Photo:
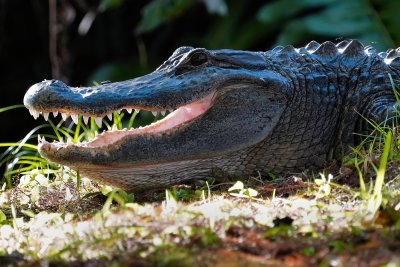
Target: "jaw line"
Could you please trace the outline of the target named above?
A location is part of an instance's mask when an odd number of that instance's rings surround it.
[[[204,97],[193,102],[180,107],[162,119],[144,127],[134,128],[130,129],[106,131],[100,134],[90,141],[76,144],[70,143],[55,142],[51,143],[47,142],[44,138],[39,138],[39,149],[43,151],[48,151],[54,149],[58,150],[62,148],[78,147],[91,149],[103,148],[117,143],[126,138],[148,134],[158,134],[170,131],[174,128],[178,127],[183,124],[196,119],[207,111],[212,106],[215,95],[215,91]]]

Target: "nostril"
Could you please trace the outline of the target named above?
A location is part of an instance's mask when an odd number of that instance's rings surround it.
[[[36,84],[43,90],[51,92],[53,91],[56,92],[65,92],[70,90],[70,88],[63,82],[59,80],[44,80],[43,82]]]
[[[58,80],[53,79],[51,80],[45,80],[42,82],[50,86],[57,86],[64,85],[64,83],[63,82]]]

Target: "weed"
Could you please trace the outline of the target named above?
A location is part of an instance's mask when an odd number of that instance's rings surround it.
[[[258,193],[255,189],[251,188],[245,188],[244,184],[240,181],[237,181],[233,186],[228,189],[229,194],[236,197],[254,199],[252,200],[256,200]]]

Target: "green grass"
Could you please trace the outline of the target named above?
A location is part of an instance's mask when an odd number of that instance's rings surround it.
[[[375,131],[343,161],[343,165],[358,184],[351,187],[335,182],[339,175],[321,174],[307,182],[273,175],[272,181],[263,181],[258,177],[248,178],[225,185],[208,184],[194,188],[186,186],[175,186],[165,191],[146,192],[144,196],[131,194],[119,189],[94,182],[65,167],[59,166],[41,158],[37,151],[36,141],[40,131],[47,140],[79,142],[93,138],[99,129],[94,120],[85,126],[80,116],[78,125],[68,128],[62,123],[54,124],[52,120],[35,128],[18,143],[0,143],[6,149],[0,158],[0,164],[5,166],[4,182],[0,192],[0,258],[17,264],[84,262],[102,259],[106,265],[146,264],[191,266],[201,263],[205,266],[216,266],[226,264],[230,266],[282,264],[295,258],[305,265],[317,262],[322,265],[335,262],[344,265],[355,254],[360,262],[369,260],[366,255],[372,255],[383,264],[400,265],[400,251],[392,248],[400,247],[400,179],[398,174],[400,154],[399,129],[382,125],[374,125]],[[133,114],[113,113],[113,122],[103,121],[106,129],[132,127],[138,114]],[[10,112],[21,105],[3,108],[0,112]],[[23,258],[14,259],[11,255],[16,252]],[[282,193],[292,190],[290,194],[282,198]]]

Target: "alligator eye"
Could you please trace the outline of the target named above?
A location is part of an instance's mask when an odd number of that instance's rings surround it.
[[[190,62],[192,66],[199,66],[207,62],[207,55],[205,53],[201,52],[197,52],[193,54],[190,59]]]

